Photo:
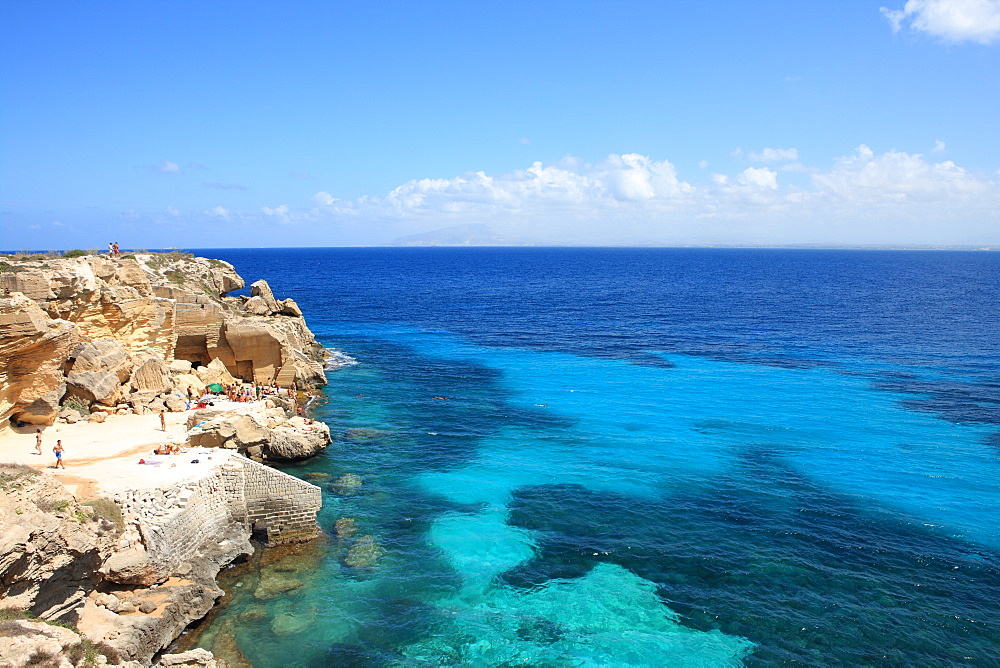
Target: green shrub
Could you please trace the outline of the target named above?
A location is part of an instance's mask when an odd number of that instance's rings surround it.
[[[73,258],[86,256],[88,254],[86,251],[79,249],[70,250],[65,252],[63,256],[67,258]]]
[[[63,408],[69,408],[78,412],[83,416],[89,415],[91,411],[88,403],[84,399],[75,396],[71,396],[62,403]]]

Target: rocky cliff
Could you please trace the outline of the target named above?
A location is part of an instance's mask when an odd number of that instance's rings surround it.
[[[325,384],[324,365],[328,353],[316,342],[293,299],[277,300],[265,280],[253,283],[250,297],[232,297],[227,294],[245,286],[244,281],[227,262],[176,253],[139,254],[114,260],[99,256],[0,262],[0,430],[12,423],[51,425],[65,403],[84,412],[182,410],[177,400],[191,387],[199,391],[212,382],[237,379],[255,383],[305,386]]]

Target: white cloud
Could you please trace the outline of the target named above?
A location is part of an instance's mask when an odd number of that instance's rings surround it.
[[[222,219],[227,221],[231,219],[231,212],[227,209],[221,206],[216,206],[212,208],[205,211],[205,215],[216,218]]]
[[[766,168],[751,168],[746,169],[739,177],[738,181],[745,185],[750,185],[755,187],[774,190],[778,188],[776,173]]]
[[[765,148],[760,152],[751,152],[749,155],[750,160],[757,162],[781,162],[798,160],[798,153],[796,148],[779,149],[771,148]]]
[[[733,175],[712,174],[709,181],[696,185],[680,179],[672,163],[638,154],[611,155],[596,164],[568,158],[550,166],[536,161],[529,168],[492,176],[481,171],[450,178],[418,179],[402,184],[384,196],[341,201],[326,191],[316,192],[308,208],[298,209],[283,205],[261,211],[283,223],[305,223],[350,230],[366,243],[384,243],[396,237],[459,224],[488,223],[499,235],[565,243],[816,243],[1000,243],[1000,175],[976,176],[949,161],[934,163],[919,155],[894,150],[878,154],[863,145],[826,168],[808,167],[795,162],[787,170],[811,173],[809,187],[780,184],[778,168],[750,167]]]
[[[173,173],[178,174],[182,173],[182,171],[177,163],[172,162],[168,160],[164,160],[162,165],[158,166],[155,170],[161,173]]]
[[[932,152],[943,152],[946,148],[946,143],[940,140],[936,140],[934,148],[933,147]]]
[[[281,224],[287,225],[292,223],[299,219],[305,219],[306,217],[292,212],[289,206],[283,204],[276,207],[262,207],[261,211],[266,215],[277,220]]]
[[[1000,40],[1000,0],[907,0],[902,10],[894,10],[881,6],[880,11],[889,21],[894,32],[899,32],[907,24],[912,31],[922,32],[949,42],[957,42],[971,41],[986,45]]]
[[[178,217],[179,215],[179,210],[171,206],[167,206],[166,209],[167,214],[173,217]]]

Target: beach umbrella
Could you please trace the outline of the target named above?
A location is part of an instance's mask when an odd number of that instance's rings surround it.
[[[223,386],[217,383],[214,383],[207,386],[207,389],[211,391],[216,393],[220,393],[224,390]]]

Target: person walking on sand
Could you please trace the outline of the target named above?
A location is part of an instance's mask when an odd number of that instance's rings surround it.
[[[161,430],[165,432],[167,430],[166,428],[166,424],[165,411],[161,409],[159,417],[160,417]]]
[[[42,455],[42,440],[41,429],[36,429],[36,443],[35,447],[38,455]]]
[[[66,469],[62,460],[64,451],[61,440],[57,440],[56,444],[53,449],[53,451],[56,457],[56,462],[53,468],[59,468]]]

